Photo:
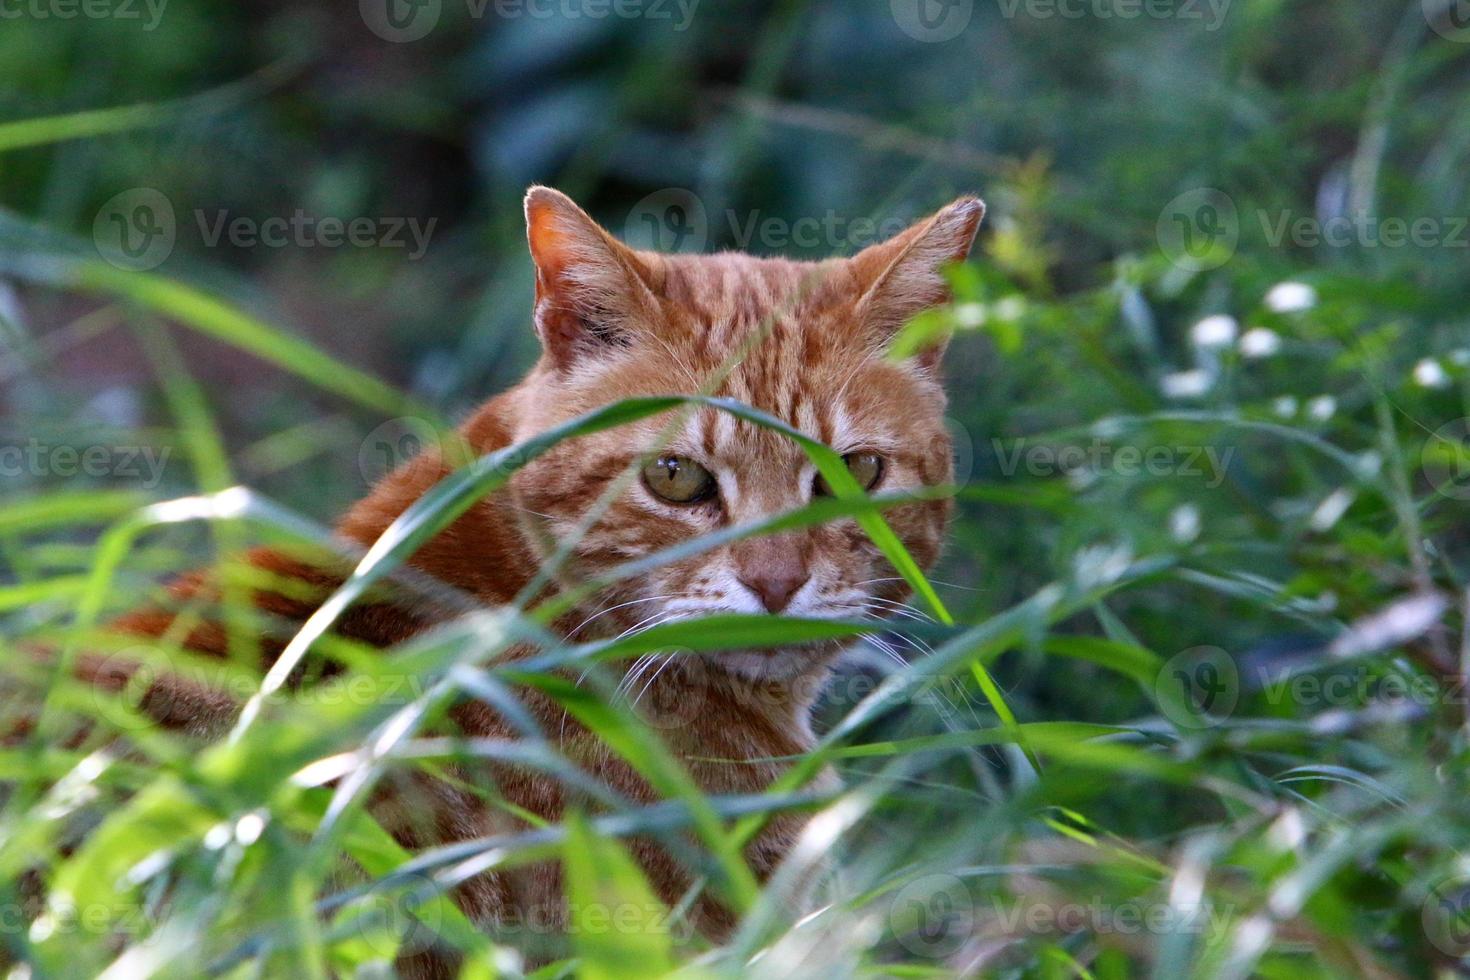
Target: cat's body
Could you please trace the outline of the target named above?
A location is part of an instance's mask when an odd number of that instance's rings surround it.
[[[965,255],[984,209],[965,198],[896,238],[848,259],[816,264],[742,256],[661,256],[627,250],[557,192],[535,187],[526,199],[531,246],[537,269],[537,327],[545,353],[525,381],[484,405],[459,431],[479,455],[518,442],[589,410],[632,396],[705,393],[744,401],[831,445],[873,475],[874,490],[895,491],[947,483],[952,473],[934,350],[897,362],[883,352],[903,320],[944,298],[940,266]],[[505,490],[480,501],[412,556],[412,566],[492,607],[512,601],[559,543],[574,541],[569,560],[545,591],[721,527],[752,523],[804,505],[822,487],[804,453],[785,436],[708,408],[662,416],[562,443],[517,472]],[[842,520],[777,536],[745,539],[621,582],[557,622],[579,638],[615,635],[673,618],[731,612],[849,619],[884,611],[905,597],[905,586],[853,520]],[[761,792],[785,769],[779,761],[811,748],[808,711],[839,646],[827,643],[780,651],[729,651],[695,661],[662,659],[623,665],[638,699],[671,707],[660,734],[705,793],[727,795]],[[377,814],[406,844],[418,846],[524,830],[525,823],[445,784],[381,794]],[[559,870],[550,862],[517,873],[477,875],[455,897],[477,922],[555,932],[563,917]],[[341,535],[365,547],[453,467],[431,452],[386,476],[338,525]],[[527,704],[543,730],[561,739],[564,752],[622,797],[649,804],[659,797],[631,767],[542,695],[528,695]],[[569,802],[560,781],[502,765],[461,775],[472,783],[489,784],[516,806],[555,821]],[[371,603],[347,612],[338,632],[377,646],[390,646],[435,625],[431,612]],[[948,507],[935,500],[889,510],[886,518],[921,566],[932,563],[940,547]],[[201,693],[165,697],[170,724],[209,734],[226,725],[235,706]],[[674,857],[645,840],[630,845],[664,902],[677,902],[692,878]],[[800,817],[775,817],[747,849],[747,860],[761,879],[774,869],[801,829]],[[452,719],[470,737],[513,737],[500,718],[479,701],[462,701]],[[332,576],[264,550],[252,562],[328,592]],[[262,593],[256,604],[292,622],[313,610],[313,600]],[[717,939],[733,924],[722,906],[706,897],[693,910],[699,928]],[[117,624],[135,635],[162,636],[172,616],[145,609]],[[203,652],[223,652],[223,631],[206,624],[187,643]],[[196,577],[173,586],[181,599],[209,586]],[[605,510],[581,530],[587,512],[604,497]],[[431,974],[430,956],[416,967]]]

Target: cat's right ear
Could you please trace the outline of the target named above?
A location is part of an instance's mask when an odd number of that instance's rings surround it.
[[[652,274],[639,257],[602,228],[566,195],[545,186],[532,186],[525,199],[528,240],[536,274],[534,318],[537,332],[549,360],[561,370],[572,366],[580,359],[633,343],[640,323],[657,314],[657,302],[650,287]]]

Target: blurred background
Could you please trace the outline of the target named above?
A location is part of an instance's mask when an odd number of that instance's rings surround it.
[[[959,331],[946,362],[965,491],[941,581],[959,617],[978,622],[1061,575],[1100,575],[1138,555],[1167,556],[1180,567],[1077,618],[1071,629],[1139,643],[1170,659],[1206,645],[1229,652],[1256,717],[1305,717],[1323,706],[1267,697],[1274,671],[1311,661],[1342,628],[1414,593],[1451,596],[1423,621],[1400,619],[1353,710],[1373,701],[1383,671],[1453,675],[1465,653],[1454,625],[1465,591],[1470,375],[1470,8],[1461,0],[731,0],[364,0],[360,3],[12,0],[0,5],[0,448],[34,447],[48,462],[7,464],[2,499],[36,499],[57,488],[121,488],[154,500],[239,481],[323,523],[363,491],[423,419],[453,421],[518,377],[535,357],[521,199],[532,182],[564,189],[616,234],[640,246],[816,257],[851,253],[965,192],[982,195],[990,210],[943,324]],[[1044,655],[1039,647],[1010,653],[997,674],[1020,717],[1115,722],[1149,705],[1135,683],[1086,662]],[[1438,700],[1378,729],[1354,758],[1378,765],[1458,750],[1463,708]],[[1164,790],[1096,800],[1089,814],[1120,832],[1163,838],[1202,814]],[[10,536],[0,557],[11,584],[86,568],[88,539],[76,534],[33,548]],[[99,445],[110,462],[93,473],[64,472],[55,447]],[[172,450],[153,480],[123,470],[125,447]],[[199,418],[222,449],[200,448]]]
[[[9,442],[83,443],[100,425],[170,439],[171,415],[155,361],[114,301],[124,287],[86,284],[71,257],[188,283],[410,396],[411,412],[337,396],[186,322],[171,334],[223,437],[236,478],[325,522],[382,470],[362,441],[388,418],[432,413],[451,422],[519,376],[535,355],[521,197],[533,181],[563,188],[615,233],[643,246],[813,256],[850,253],[966,191],[989,202],[969,289],[996,308],[948,359],[962,467],[974,481],[1069,487],[1060,467],[1015,452],[1017,440],[1110,416],[1171,409],[1242,411],[1310,432],[1353,431],[1372,419],[1371,386],[1398,389],[1436,418],[1464,413],[1470,140],[1470,46],[1450,4],[1296,0],[997,0],[729,3],[688,0],[363,0],[356,11],[319,3],[110,2],[73,10],[66,0],[17,0],[0,33],[0,246],[6,350],[0,395]],[[1312,511],[1345,474],[1289,469],[1281,445],[1234,430],[1216,448],[1237,447],[1228,479],[1091,473],[1086,508],[1064,489],[1050,513],[972,506],[962,530],[978,547],[955,549],[956,576],[1001,605],[1100,534],[1126,531],[1141,550],[1169,537],[1169,514],[1226,545],[1246,530],[1294,552]],[[1272,285],[1298,279],[1312,288],[1309,317],[1263,306]],[[186,491],[198,480],[180,451],[148,490]],[[12,492],[56,476],[25,465],[6,475]],[[1201,431],[1159,434],[1151,441],[1201,449]],[[1385,245],[1382,222],[1429,226]],[[1192,337],[1194,325],[1216,314],[1218,336]],[[1378,448],[1358,430],[1349,449]]]

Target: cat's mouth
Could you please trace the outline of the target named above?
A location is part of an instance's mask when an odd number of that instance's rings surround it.
[[[817,638],[772,646],[734,647],[707,655],[707,663],[744,682],[786,681],[804,675],[821,673],[854,639]],[[679,622],[727,615],[778,616],[785,618],[847,621],[876,620],[865,603],[849,599],[835,600],[814,596],[773,615],[755,602],[681,598],[666,599],[657,613],[650,611],[627,635]]]

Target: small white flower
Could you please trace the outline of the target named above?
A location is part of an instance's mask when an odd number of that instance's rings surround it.
[[[985,323],[986,313],[985,307],[981,304],[974,302],[966,302],[955,306],[953,312],[956,323],[963,327],[977,327]]]
[[[1287,807],[1266,831],[1266,840],[1278,850],[1283,851],[1295,849],[1306,840],[1306,829],[1300,811],[1294,807]]]
[[[1419,361],[1413,369],[1413,377],[1416,383],[1425,388],[1437,389],[1448,386],[1450,379],[1439,361],[1433,358],[1426,358]]]
[[[1340,519],[1354,501],[1355,493],[1347,488],[1339,488],[1327,496],[1314,511],[1309,519],[1311,529],[1320,533],[1331,529]]]
[[[1272,401],[1273,412],[1280,418],[1293,418],[1297,413],[1300,406],[1296,397],[1288,395],[1278,397]]]
[[[1470,366],[1470,348],[1460,348],[1450,353],[1449,359],[1454,365],[1462,367],[1466,366]]]
[[[1164,375],[1160,381],[1161,389],[1164,395],[1171,398],[1189,398],[1202,396],[1211,389],[1214,378],[1207,372],[1198,368]]]
[[[1019,319],[1025,312],[1026,305],[1024,299],[1018,295],[1013,294],[1004,297],[995,303],[994,308],[995,315],[1003,320],[1011,321]]]
[[[1264,300],[1265,306],[1273,312],[1280,313],[1298,312],[1316,306],[1317,294],[1313,287],[1302,282],[1286,281],[1276,285],[1269,290]]]
[[[1191,335],[1194,345],[1203,348],[1217,348],[1227,346],[1234,342],[1238,331],[1237,321],[1232,316],[1216,314],[1205,318],[1196,323],[1192,329]]]
[[[1192,504],[1184,504],[1174,509],[1169,516],[1169,528],[1171,536],[1175,541],[1181,544],[1187,544],[1193,541],[1198,537],[1201,527],[1201,517],[1198,508]]]
[[[235,838],[240,844],[248,846],[258,840],[265,827],[265,821],[257,811],[246,814],[239,819],[235,826]]]
[[[1316,421],[1325,421],[1329,419],[1335,414],[1337,407],[1337,399],[1330,395],[1321,395],[1313,398],[1307,403],[1307,411],[1309,416]]]
[[[1241,354],[1248,358],[1265,358],[1275,355],[1281,348],[1281,338],[1276,332],[1266,328],[1256,327],[1249,330],[1240,338],[1239,347]]]

